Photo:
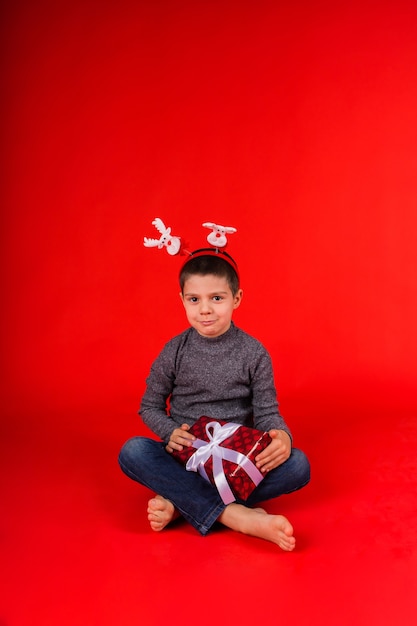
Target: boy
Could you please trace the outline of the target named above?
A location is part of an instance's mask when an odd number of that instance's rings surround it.
[[[290,432],[278,409],[271,360],[262,344],[235,326],[232,320],[233,313],[241,304],[243,293],[240,288],[237,266],[229,254],[217,249],[202,249],[193,253],[180,272],[180,295],[190,327],[167,343],[153,364],[139,411],[143,420],[163,442],[137,436],[126,442],[120,453],[119,464],[127,475],[157,493],[148,503],[148,519],[153,530],[159,531],[180,514],[204,536],[216,522],[237,531],[271,541],[286,551],[294,550],[295,544],[292,525],[284,516],[268,514],[258,503],[301,488],[308,483],[310,476],[309,463],[302,451],[293,448]],[[237,501],[225,506],[216,488],[195,472],[188,471],[171,456],[172,452],[191,445],[194,438],[188,430],[201,415],[247,425],[269,433],[273,441],[254,460],[264,478],[245,502]]]

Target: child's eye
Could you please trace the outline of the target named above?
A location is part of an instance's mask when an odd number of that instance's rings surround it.
[[[214,295],[213,300],[217,302],[222,301],[223,297],[222,299],[222,296],[215,296]]]
[[[198,298],[196,297],[190,297],[189,300],[191,303],[196,303],[198,300]]]

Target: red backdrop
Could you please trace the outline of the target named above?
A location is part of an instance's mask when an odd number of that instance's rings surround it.
[[[410,412],[416,409],[417,229],[417,80],[417,9],[414,2],[302,2],[199,2],[185,1],[127,2],[26,2],[18,0],[2,11],[3,58],[2,317],[4,415],[50,420],[65,417],[87,429],[101,424],[113,429],[122,415],[128,431],[136,427],[135,413],[151,361],[167,339],[186,325],[175,282],[180,260],[142,246],[143,236],[155,236],[151,222],[157,215],[194,246],[203,246],[208,232],[200,226],[204,220],[235,226],[239,231],[230,238],[229,250],[240,263],[245,297],[235,321],[266,344],[274,360],[282,410],[294,426],[315,427],[318,418]]]

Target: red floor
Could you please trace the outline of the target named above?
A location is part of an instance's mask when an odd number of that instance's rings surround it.
[[[353,438],[348,429],[324,419],[321,430],[312,432],[308,423],[297,424],[299,445],[307,451],[312,463],[313,482],[304,490],[268,505],[270,511],[285,513],[296,527],[297,547],[294,553],[285,553],[265,542],[220,528],[204,539],[181,521],[158,535],[148,528],[145,511],[148,492],[128,479],[117,468],[117,453],[122,440],[134,432],[133,416],[102,417],[111,427],[101,429],[86,415],[84,432],[69,428],[70,415],[31,416],[31,426],[17,420],[7,425],[2,441],[1,461],[5,485],[1,531],[4,554],[1,567],[3,595],[0,624],[9,626],[48,625],[122,626],[134,624],[196,623],[203,626],[215,623],[289,623],[299,625],[359,626],[414,625],[417,619],[417,426],[415,416],[374,416],[361,421],[357,438]]]

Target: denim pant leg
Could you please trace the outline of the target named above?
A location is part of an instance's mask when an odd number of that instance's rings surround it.
[[[122,448],[119,457],[119,463],[121,468],[126,475],[160,495],[171,501],[184,518],[202,534],[206,535],[223,511],[225,506],[216,488],[195,472],[188,471],[165,450],[165,444],[148,438],[140,437],[134,437],[126,442]]]
[[[251,507],[261,502],[275,498],[292,492],[300,489],[308,483],[310,479],[310,464],[305,454],[299,449],[293,448],[289,459],[283,464],[267,473],[262,481],[255,489],[244,504]]]

